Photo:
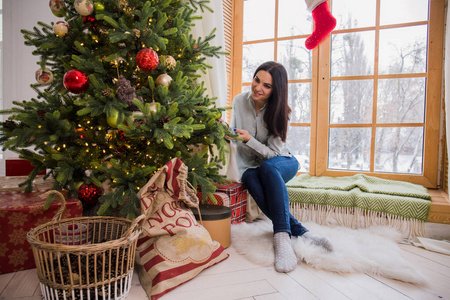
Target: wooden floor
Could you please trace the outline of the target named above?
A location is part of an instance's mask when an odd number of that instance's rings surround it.
[[[429,251],[409,245],[401,245],[402,253],[410,262],[417,265],[429,282],[428,286],[420,287],[394,280],[362,274],[338,274],[314,269],[304,264],[299,264],[295,271],[287,274],[278,273],[272,268],[266,268],[255,265],[236,253],[231,245],[226,251],[231,255],[228,259],[202,272],[195,278],[162,297],[161,300],[180,299],[213,300],[229,299],[260,300],[297,299],[307,300],[312,299],[328,299],[333,300],[346,299],[365,300],[376,299],[391,300],[414,299],[450,299],[450,256]],[[39,285],[35,269],[0,275],[0,300],[16,299],[27,300],[36,300],[41,299]],[[136,274],[134,274],[132,286],[127,300],[140,300],[148,298],[140,285]]]

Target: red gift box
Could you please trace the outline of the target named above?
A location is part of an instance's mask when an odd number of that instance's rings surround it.
[[[37,226],[51,221],[60,207],[62,205],[55,199],[46,211],[43,206],[46,200],[39,197],[42,192],[25,193],[21,192],[2,191],[0,194],[0,274],[35,268],[35,263],[31,247],[26,238],[28,232]],[[68,197],[66,200],[66,208],[61,219],[76,217],[81,217],[83,212],[81,202],[77,199]]]
[[[243,187],[242,183],[236,182],[232,182],[232,183],[217,185],[216,184],[217,188],[216,192],[220,192],[224,193],[228,195],[230,199],[230,207],[232,210],[231,224],[237,224],[245,221],[246,208],[247,202],[247,197],[248,191]]]
[[[212,202],[212,200],[208,197],[206,197],[206,201],[203,201],[203,194],[201,193],[197,193],[197,197],[198,197],[200,202],[205,204],[216,205],[224,206],[229,207],[231,205],[229,196],[225,193],[219,192],[214,192],[213,195],[216,201],[216,203]]]

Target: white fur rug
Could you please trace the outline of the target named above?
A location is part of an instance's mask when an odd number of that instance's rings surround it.
[[[402,235],[393,228],[382,226],[376,226],[358,230],[345,227],[328,227],[305,221],[303,224],[311,233],[328,237],[334,246],[334,252],[329,252],[306,241],[301,238],[291,238],[298,260],[316,268],[339,273],[354,272],[381,276],[415,284],[425,284],[426,280],[416,267],[401,256],[401,250],[397,243],[402,242]],[[272,225],[270,220],[258,220],[252,223],[243,223],[232,225],[231,232],[231,238],[232,244],[236,251],[254,263],[264,266],[274,266],[273,233]]]

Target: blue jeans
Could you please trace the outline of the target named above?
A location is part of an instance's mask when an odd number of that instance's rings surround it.
[[[296,236],[300,236],[308,231],[305,227],[292,216],[289,211],[289,201],[288,192],[286,187],[286,183],[295,176],[298,169],[298,162],[295,157],[291,157],[277,156],[264,161],[259,167],[246,170],[242,176],[242,182],[249,192],[261,210],[268,218],[272,220],[274,233],[283,232],[287,232],[291,235]]]

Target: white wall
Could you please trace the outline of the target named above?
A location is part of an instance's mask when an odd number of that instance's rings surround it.
[[[35,92],[30,88],[30,84],[35,83],[35,71],[40,68],[36,63],[40,58],[32,55],[32,51],[36,48],[29,46],[25,46],[23,36],[20,31],[22,29],[32,30],[39,20],[48,24],[59,20],[60,19],[53,15],[48,5],[49,1],[35,0],[3,0],[3,59],[2,63],[3,81],[3,89],[2,93],[3,105],[3,109],[7,109],[12,107],[12,101],[16,101],[28,100],[36,96]],[[17,154],[7,151],[3,154],[3,158],[12,158],[17,157]],[[0,176],[4,176],[4,160],[0,160]]]

